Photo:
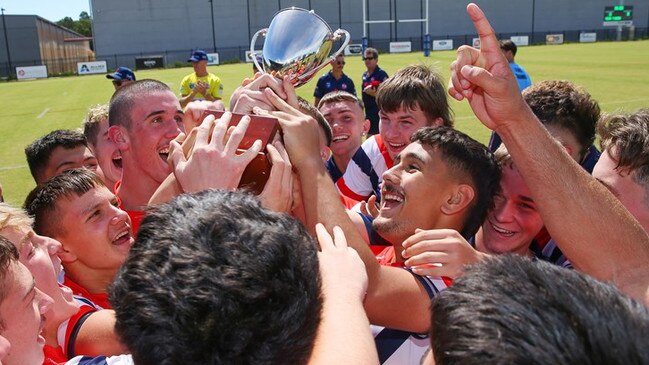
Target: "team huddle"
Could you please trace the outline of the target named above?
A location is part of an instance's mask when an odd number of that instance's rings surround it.
[[[122,67],[111,76],[116,90],[108,104],[91,108],[80,130],[56,130],[32,142],[24,150],[36,188],[28,194],[22,209],[0,202],[0,360],[4,365],[199,364],[554,364],[562,363],[649,364],[649,234],[649,109],[605,115],[587,91],[566,80],[554,80],[522,85],[509,43],[499,42],[480,8],[470,3],[466,9],[480,36],[481,48],[459,47],[447,87],[436,69],[421,65],[408,65],[390,76],[378,67],[378,52],[369,47],[362,56],[367,68],[359,98],[353,83],[342,71],[345,60],[339,56],[316,86],[314,105],[297,96],[290,81],[258,72],[231,95],[230,108],[218,119],[205,110],[224,110],[220,80],[214,87],[200,51],[192,54],[195,72],[178,96],[164,83],[151,79],[137,80],[131,71]],[[455,129],[448,96],[468,102],[478,119],[495,133],[488,147]],[[265,146],[257,140],[245,151],[237,150],[251,123],[249,115],[277,118],[282,134]],[[244,169],[263,151],[272,165],[266,184],[257,196],[239,187]],[[228,127],[233,113],[246,114],[235,127]]]

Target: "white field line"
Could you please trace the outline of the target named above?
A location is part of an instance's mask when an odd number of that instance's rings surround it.
[[[22,165],[7,166],[1,167],[0,166],[0,171],[13,170],[17,169],[26,168],[29,166],[25,164]]]
[[[47,114],[47,112],[51,109],[49,108],[50,107],[46,108],[35,118],[40,119]]]

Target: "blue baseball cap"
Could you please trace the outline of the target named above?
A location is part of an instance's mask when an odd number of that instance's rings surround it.
[[[196,62],[203,61],[208,61],[208,57],[206,52],[204,50],[198,49],[194,51],[193,51],[192,55],[188,60],[188,62]]]
[[[112,74],[106,75],[106,78],[110,79],[119,80],[129,80],[133,81],[137,80],[132,70],[126,67],[118,67],[116,71]]]

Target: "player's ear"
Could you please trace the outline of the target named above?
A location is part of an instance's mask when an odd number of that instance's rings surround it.
[[[371,123],[369,119],[365,119],[363,122],[363,130],[362,135],[365,136],[369,131]]]
[[[321,159],[326,162],[329,158],[331,154],[331,152],[330,148],[326,146],[322,146],[320,150]]]
[[[475,196],[475,192],[473,188],[469,185],[465,184],[460,184],[455,187],[451,192],[442,206],[441,209],[444,214],[449,215],[457,214],[462,212],[470,205],[473,200]]]
[[[69,263],[73,262],[77,260],[77,255],[65,248],[64,246],[57,254],[63,263]]]
[[[109,137],[116,145],[120,151],[126,150],[130,147],[130,142],[128,136],[124,127],[120,125],[114,125],[109,128],[108,133]]]

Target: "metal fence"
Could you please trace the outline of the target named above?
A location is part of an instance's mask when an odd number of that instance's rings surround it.
[[[136,69],[136,59],[142,57],[162,56],[165,68],[187,66],[187,58],[191,55],[191,49],[183,50],[163,50],[157,52],[103,55],[97,55],[95,60],[107,62],[108,71],[115,69],[119,66],[124,66]],[[504,39],[514,36],[529,36],[529,45],[545,44],[547,34],[563,34],[563,39],[565,43],[579,42],[581,32],[597,33],[597,41],[613,41],[617,39],[617,32],[616,28],[604,29],[525,33],[498,33],[497,38]],[[64,59],[51,59],[46,61],[36,60],[30,61],[12,62],[14,67],[19,66],[25,66],[48,65],[48,72],[53,74],[52,70],[66,69],[62,74],[76,74],[76,62],[82,62],[87,60],[67,58]],[[218,47],[214,49],[205,49],[209,53],[219,53],[220,64],[234,62],[245,62],[246,51],[250,49],[244,45],[239,47]],[[383,53],[389,53],[389,45],[391,41],[410,41],[413,52],[423,52],[423,39],[419,37],[410,37],[395,39],[368,39],[369,46],[376,48]],[[431,36],[431,40],[453,39],[453,47],[457,48],[462,45],[471,45],[475,34],[451,35],[436,34]],[[637,39],[649,39],[649,28],[635,28],[631,35],[629,28],[624,28],[622,34],[622,40]],[[6,77],[9,68],[7,62],[0,62],[0,75]],[[73,69],[69,65],[74,65]]]

